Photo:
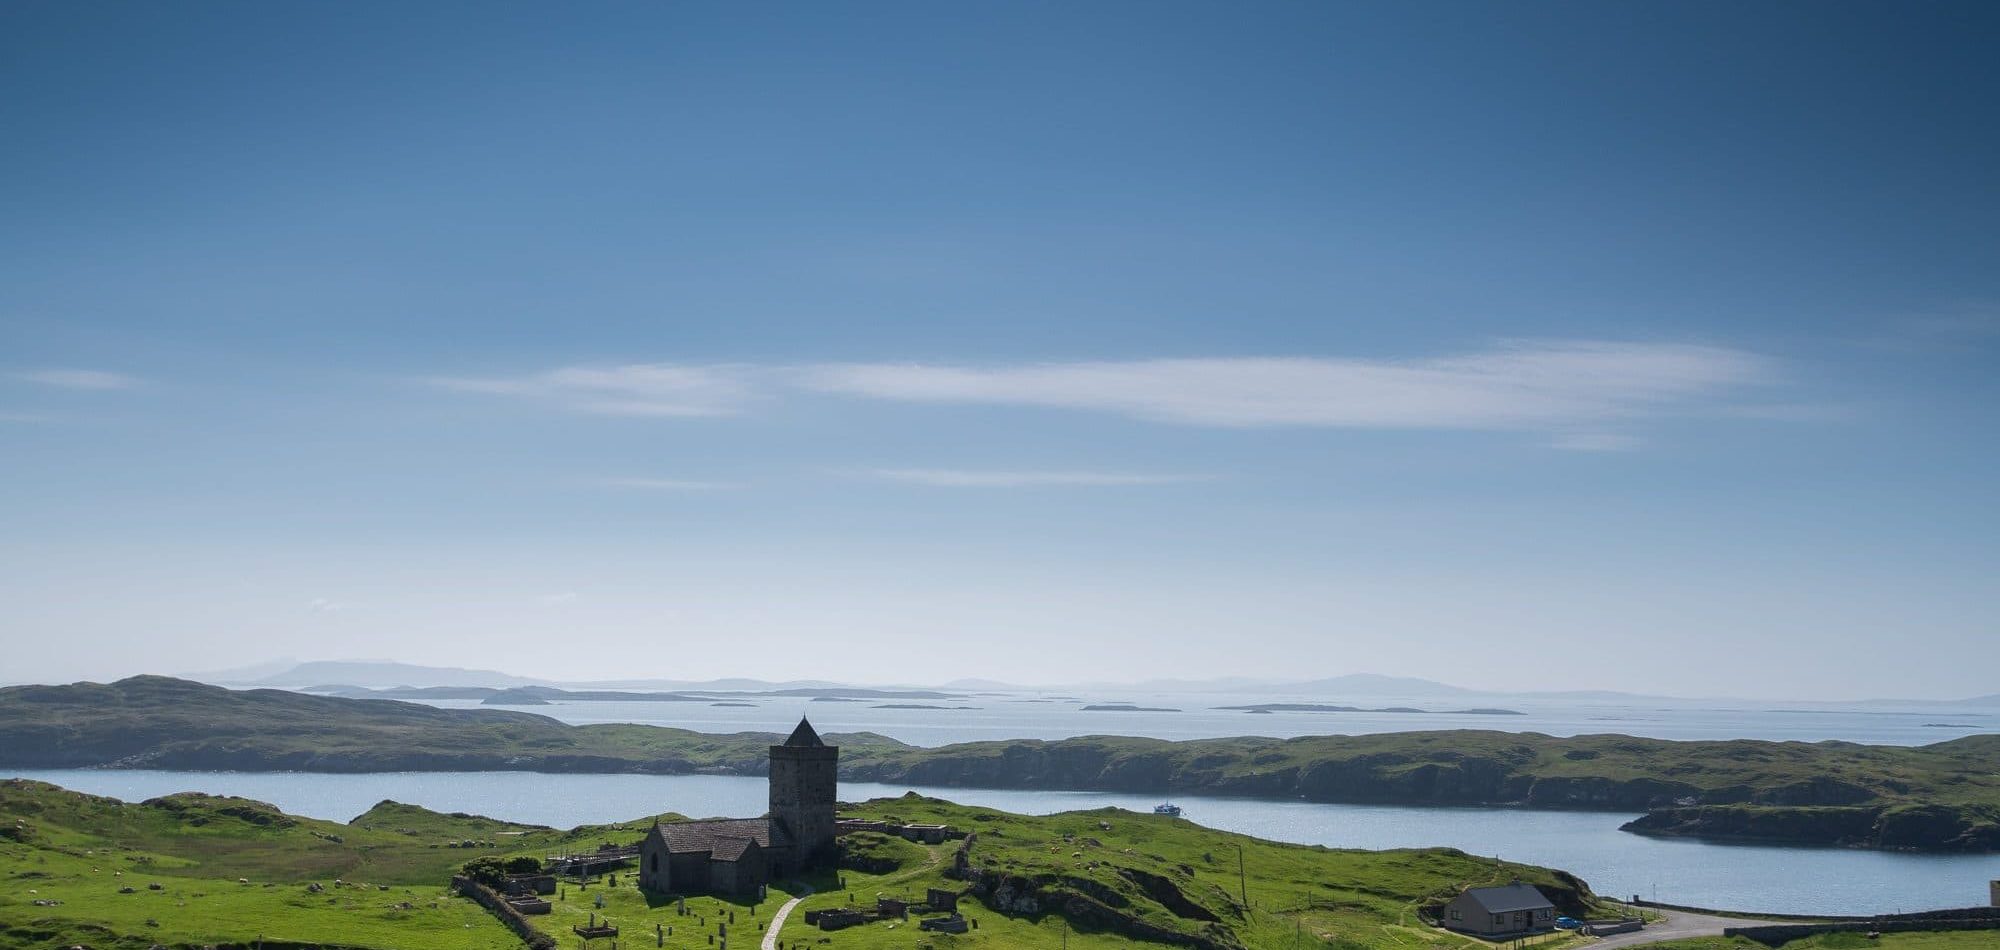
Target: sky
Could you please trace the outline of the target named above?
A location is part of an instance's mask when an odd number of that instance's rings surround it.
[[[1004,4],[16,3],[0,8],[0,682],[63,681],[223,668],[279,658],[385,658],[570,679],[750,677],[1047,682],[1385,673],[1498,689],[1604,688],[1688,695],[1945,698],[1991,692],[1998,665],[2000,322],[2000,9],[1986,3],[1176,3]]]

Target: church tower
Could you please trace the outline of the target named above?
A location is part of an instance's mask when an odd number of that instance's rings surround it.
[[[782,826],[792,843],[798,868],[811,867],[830,857],[834,849],[838,748],[825,744],[804,717],[783,744],[769,747],[769,813],[774,822]]]

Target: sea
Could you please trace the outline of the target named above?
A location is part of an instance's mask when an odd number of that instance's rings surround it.
[[[710,732],[786,732],[803,715],[822,733],[872,732],[918,746],[1007,739],[1058,739],[1089,735],[1128,735],[1177,740],[1247,736],[1290,737],[1330,734],[1354,735],[1421,730],[1487,729],[1564,736],[1611,733],[1675,740],[1752,738],[1785,741],[1835,741],[1914,746],[2000,730],[2000,708],[1911,705],[1847,706],[1673,700],[1590,702],[1483,697],[1468,699],[1376,696],[1333,703],[1369,709],[1416,709],[1424,712],[1250,712],[1222,707],[1288,703],[1329,703],[1322,697],[1267,692],[1182,694],[1101,692],[1088,694],[974,693],[947,699],[825,699],[733,696],[716,702],[558,702],[540,706],[492,707],[475,700],[437,700],[431,704],[449,708],[504,708],[550,716],[571,723],[647,723]],[[1456,712],[1469,709],[1504,709],[1512,715]],[[1127,710],[1091,708],[1123,705]]]
[[[573,723],[640,722],[711,732],[786,732],[803,714],[823,733],[873,732],[924,747],[965,741],[1139,734],[1167,739],[1372,733],[1426,729],[1493,729],[1561,735],[1616,733],[1670,739],[1760,739],[1916,745],[2000,730],[2000,710],[1915,705],[1850,707],[1683,702],[1447,701],[1369,697],[1350,705],[1433,709],[1504,706],[1522,715],[1433,712],[1245,712],[1214,707],[1290,701],[1273,695],[988,694],[950,699],[819,701],[798,697],[730,698],[731,707],[685,702],[570,702],[518,708]],[[1846,849],[1753,846],[1643,837],[1618,830],[1632,814],[1330,804],[1217,797],[1177,799],[1188,821],[1274,840],[1348,848],[1444,847],[1572,871],[1603,895],[1769,914],[1874,914],[1969,906],[1987,902],[1987,881],[2000,879],[2000,855],[1927,855]],[[133,802],[181,790],[236,795],[267,801],[295,814],[345,822],[383,799],[554,827],[617,821],[667,811],[699,816],[760,814],[765,806],[765,780],[740,777],[407,772],[355,775],[104,770],[16,770],[12,774]],[[985,790],[842,782],[842,799],[854,800],[916,793],[1036,815],[1105,806],[1150,812],[1158,798],[1115,793]],[[1085,710],[1084,706],[1122,703],[1164,711]],[[964,707],[944,709],[884,708],[906,704]],[[439,701],[436,705],[463,709],[477,702]]]

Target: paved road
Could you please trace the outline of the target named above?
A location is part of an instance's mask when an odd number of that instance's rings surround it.
[[[780,930],[791,912],[804,898],[814,892],[810,886],[802,886],[802,893],[783,904],[773,915],[761,943],[761,950],[777,950]]]
[[[1637,932],[1609,936],[1586,945],[1591,950],[1610,950],[1614,948],[1633,947],[1675,939],[1706,936],[1720,936],[1725,928],[1763,925],[1777,922],[1662,910],[1666,920],[1652,924]]]

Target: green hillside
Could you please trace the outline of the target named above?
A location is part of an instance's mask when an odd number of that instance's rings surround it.
[[[937,947],[1053,946],[1060,928],[1100,939],[1154,933],[1157,940],[1195,948],[1270,947],[1398,948],[1484,946],[1422,924],[1418,911],[1441,904],[1467,886],[1506,883],[1516,878],[1536,884],[1567,912],[1584,914],[1597,902],[1585,883],[1562,872],[1480,858],[1449,849],[1358,851],[1282,844],[1209,829],[1182,819],[1108,809],[1030,817],[913,796],[868,802],[848,811],[857,815],[906,822],[943,823],[973,833],[964,855],[966,871],[954,871],[959,843],[922,847],[895,842],[902,854],[897,870],[881,873],[844,872],[846,884],[807,897],[804,909],[844,907],[849,899],[870,905],[879,893],[919,900],[933,887],[969,893],[960,910],[979,921],[979,931],[936,942]],[[911,946],[911,941],[881,923],[833,933],[833,950]]]
[[[512,936],[476,907],[445,893],[443,876],[465,853],[442,840],[362,829],[289,816],[257,801],[186,794],[133,805],[17,780],[0,785],[0,947],[146,948],[155,944],[193,946],[266,937],[274,941],[326,942],[359,947],[425,946],[451,950],[502,946]],[[324,890],[308,891],[307,883],[316,881]]]
[[[558,831],[384,802],[346,824],[302,818],[244,799],[183,793],[132,805],[20,779],[0,785],[0,947],[184,948],[265,940],[267,944],[452,950],[519,946],[519,940],[473,903],[448,893],[443,884],[467,861],[635,842],[652,819]],[[848,869],[820,876],[806,907],[839,906],[938,886],[966,893],[963,910],[980,923],[975,933],[950,938],[877,922],[826,936],[833,948],[1040,947],[1067,929],[1080,947],[1181,946],[1208,948],[1290,948],[1299,934],[1317,948],[1472,947],[1475,943],[1423,926],[1417,912],[1470,885],[1521,879],[1535,882],[1567,909],[1581,911],[1596,900],[1581,881],[1547,869],[1497,862],[1443,849],[1369,852],[1286,845],[1206,829],[1184,820],[1110,810],[1030,817],[912,797],[863,803],[849,811],[862,816],[948,823],[977,833],[967,853],[969,874],[952,871],[957,843],[928,847],[871,834],[853,839]],[[629,933],[650,935],[654,924],[678,929],[669,946],[706,949],[704,930],[659,897],[642,894],[630,874],[562,889],[554,913],[533,920],[568,940],[568,927],[592,915],[610,917]],[[780,888],[763,903],[693,899],[690,908],[713,923],[737,913],[739,941],[748,941],[788,892]],[[795,915],[782,934],[788,940],[821,939]]]
[[[782,946],[826,950],[1006,950],[1068,946],[1077,950],[1181,947],[1197,950],[1474,950],[1496,946],[1425,925],[1419,913],[1467,887],[1522,879],[1536,884],[1568,911],[1581,913],[1598,905],[1588,886],[1563,872],[1478,858],[1445,848],[1372,852],[1288,845],[1207,829],[1181,819],[1109,809],[1031,817],[910,795],[843,807],[845,815],[903,822],[943,823],[972,833],[964,871],[955,870],[960,841],[927,846],[869,832],[845,837],[844,868],[796,884],[774,887],[763,901],[690,897],[686,916],[672,902],[646,895],[629,879],[562,891],[550,916],[530,919],[547,933],[562,935],[592,917],[605,918],[643,939],[672,927],[668,947],[705,950],[722,923],[733,947],[750,945],[784,901],[805,895],[780,934]],[[958,910],[976,927],[960,936],[918,930],[918,914],[827,932],[805,923],[804,911],[874,907],[879,896],[922,902],[932,887],[959,893]],[[1582,945],[1575,937],[1555,936],[1536,943],[1546,950]]]

